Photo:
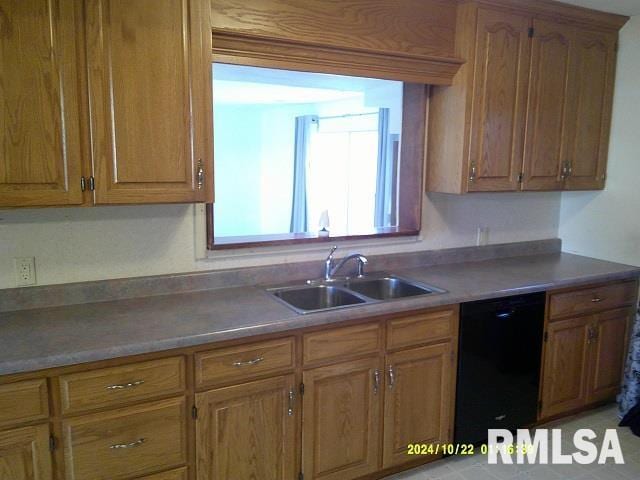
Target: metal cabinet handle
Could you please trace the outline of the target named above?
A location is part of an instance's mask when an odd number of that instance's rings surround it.
[[[379,389],[380,381],[380,373],[378,369],[375,369],[373,375],[374,380],[373,387],[374,395],[377,395]]]
[[[118,390],[131,388],[139,386],[145,383],[144,379],[131,382],[122,384],[117,384],[106,386],[106,390]]]
[[[389,382],[389,388],[392,390],[395,384],[395,373],[392,365],[391,364],[388,368]]]
[[[202,160],[198,160],[197,165],[197,185],[199,190],[203,188],[204,184],[204,173],[203,164]]]
[[[293,413],[295,398],[295,393],[293,389],[294,388],[290,388],[288,396],[288,404],[287,415],[292,417]]]
[[[477,173],[476,165],[475,162],[472,162],[470,166],[470,170],[469,181],[471,182],[475,181]]]
[[[249,366],[257,364],[263,361],[265,357],[257,357],[257,358],[247,361],[239,361],[233,362],[233,364],[232,365],[236,367]]]
[[[137,447],[141,445],[146,442],[146,438],[139,438],[139,439],[133,442],[124,444],[115,444],[110,446],[109,448],[112,449],[125,449]]]
[[[598,303],[602,301],[602,298],[596,296],[591,299],[591,302],[596,303]]]

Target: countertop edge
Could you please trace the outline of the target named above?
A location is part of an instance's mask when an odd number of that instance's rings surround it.
[[[166,339],[89,351],[69,353],[29,359],[0,362],[0,375],[9,375],[35,373],[39,371],[145,354],[157,353],[181,348],[194,347],[226,341],[240,339],[269,334],[282,334],[316,326],[331,325],[374,318],[386,315],[400,314],[422,309],[437,308],[472,301],[579,286],[608,281],[624,281],[640,277],[640,268],[630,268],[629,270],[604,274],[583,275],[558,281],[530,284],[502,290],[472,294],[465,292],[441,297],[441,301],[436,296],[403,300],[403,306],[394,308],[394,302],[377,304],[377,312],[372,315],[370,308],[350,309],[351,314],[349,318],[328,318],[326,313],[300,315],[286,319],[237,329]]]

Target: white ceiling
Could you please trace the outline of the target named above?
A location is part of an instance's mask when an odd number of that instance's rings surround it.
[[[563,3],[571,4],[592,9],[629,16],[640,15],[640,0],[559,0]]]

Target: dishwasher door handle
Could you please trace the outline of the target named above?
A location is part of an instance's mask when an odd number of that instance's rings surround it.
[[[512,309],[512,310],[496,313],[496,317],[502,319],[507,319],[511,317],[515,312],[516,311]]]

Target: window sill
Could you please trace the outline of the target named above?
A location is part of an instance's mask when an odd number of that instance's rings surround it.
[[[266,235],[225,237],[214,237],[213,244],[208,246],[209,251],[230,250],[236,250],[244,248],[250,248],[293,245],[304,245],[318,243],[329,243],[337,241],[354,241],[371,239],[418,236],[419,232],[414,230],[404,229],[394,227],[386,228],[376,229],[367,234],[353,235],[319,236],[313,233],[309,233]]]

